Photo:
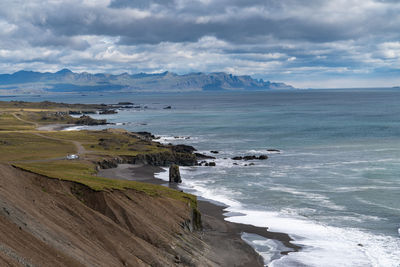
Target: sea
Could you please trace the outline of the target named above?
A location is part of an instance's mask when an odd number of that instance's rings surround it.
[[[215,156],[216,167],[201,166],[180,168],[183,181],[181,188],[202,198],[227,206],[226,213],[228,221],[266,227],[271,231],[287,233],[302,250],[281,256],[280,251],[285,248],[279,241],[269,240],[255,234],[243,233],[242,238],[256,249],[263,257],[267,266],[380,266],[385,267],[400,266],[400,89],[371,89],[303,90],[252,92],[214,92],[151,94],[117,93],[110,94],[18,97],[12,98],[3,97],[2,100],[57,101],[73,103],[102,103],[133,102],[137,108],[119,110],[119,114],[95,115],[116,124],[108,127],[121,127],[131,131],[149,131],[159,137],[158,142],[193,145],[201,153]],[[268,155],[268,160],[234,161],[232,157],[246,155]],[[167,172],[156,174],[160,179],[167,179]],[[215,155],[209,151],[219,151]]]

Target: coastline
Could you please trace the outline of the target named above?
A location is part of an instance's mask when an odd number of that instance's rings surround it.
[[[300,247],[289,242],[293,241],[287,233],[271,232],[266,228],[253,226],[253,225],[229,222],[225,220],[226,216],[224,210],[226,206],[218,205],[205,199],[203,200],[198,200],[198,208],[202,215],[203,230],[201,233],[202,240],[213,250],[213,254],[217,256],[212,259],[224,266],[264,266],[267,264],[259,253],[242,238],[243,233],[253,234],[282,243],[285,248],[279,251],[279,256],[274,257],[273,259],[279,258],[291,252],[296,252],[300,250]],[[97,175],[102,177],[135,181],[167,186],[175,189],[180,190],[177,184],[171,184],[161,179],[155,178],[155,174],[166,171],[163,168],[155,166],[145,165],[119,164],[118,167],[109,169],[101,169]]]

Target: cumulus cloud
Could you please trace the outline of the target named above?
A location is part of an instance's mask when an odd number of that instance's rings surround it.
[[[325,80],[331,82],[333,78],[359,81],[368,76],[388,82],[387,76],[400,68],[399,46],[400,6],[399,1],[379,0],[230,0],[47,0],[7,0],[0,2],[0,72],[11,72],[21,68],[45,71],[65,67],[78,71],[110,72],[114,73],[143,71],[152,72],[167,70],[183,73],[194,71],[227,71],[236,74],[249,74],[259,78],[287,81],[300,86],[320,84]],[[390,79],[394,84],[398,80]]]

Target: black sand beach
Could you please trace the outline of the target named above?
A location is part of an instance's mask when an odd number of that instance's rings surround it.
[[[208,201],[198,200],[198,206],[202,216],[203,230],[201,234],[202,240],[213,250],[213,254],[218,256],[214,261],[219,263],[219,266],[264,266],[264,262],[261,256],[248,244],[241,238],[243,232],[254,234],[270,239],[279,241],[288,248],[283,250],[279,254],[284,255],[290,252],[298,251],[301,248],[289,242],[292,240],[286,233],[277,233],[268,231],[267,228],[257,227],[250,225],[229,222],[225,220],[224,210],[226,207],[217,205]],[[170,185],[163,180],[155,178],[154,174],[158,172],[165,171],[161,168],[156,166],[142,165],[120,164],[117,168],[107,169],[103,169],[98,172],[99,176],[110,178],[130,180],[164,185],[177,188],[174,184]]]

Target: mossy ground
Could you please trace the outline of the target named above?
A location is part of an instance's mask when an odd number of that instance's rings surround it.
[[[62,119],[57,110],[57,104],[35,104],[4,102],[0,102],[0,162],[12,163],[16,167],[52,178],[76,182],[87,186],[95,190],[114,190],[133,189],[154,196],[164,196],[190,203],[195,209],[196,205],[196,197],[182,192],[165,187],[151,184],[132,181],[103,178],[96,175],[96,162],[103,158],[119,156],[135,156],[141,154],[166,152],[168,148],[154,142],[145,140],[137,135],[121,130],[85,131],[60,131],[42,132],[35,130],[36,126],[52,123],[68,123],[69,115]],[[81,156],[79,160],[68,160],[62,159],[69,154],[76,153],[77,148],[72,141],[79,142],[86,150],[85,154]],[[26,109],[21,110],[21,106]],[[48,105],[48,110],[44,107]]]
[[[54,137],[63,140],[79,140],[86,150],[90,151],[95,154],[100,155],[123,156],[135,156],[139,154],[154,153],[166,152],[169,149],[157,143],[145,140],[135,135],[125,131],[116,129],[112,130],[94,131],[68,131],[46,132],[41,134],[51,137]]]
[[[53,158],[64,157],[67,155],[75,152],[76,148],[71,142],[54,140],[35,135],[34,132],[0,132],[0,162],[20,161],[39,160],[44,160]]]

